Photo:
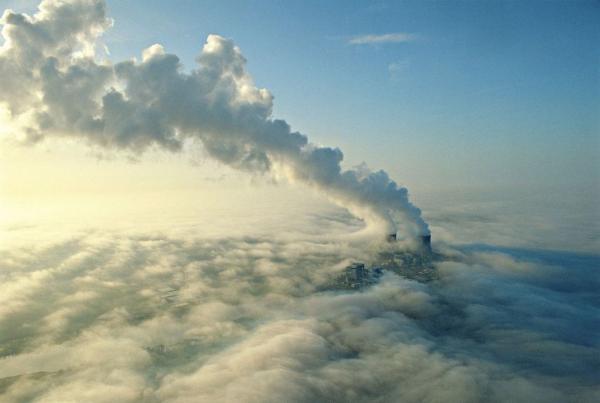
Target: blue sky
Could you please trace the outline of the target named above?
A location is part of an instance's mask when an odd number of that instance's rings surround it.
[[[162,43],[168,51],[179,55],[186,68],[190,69],[208,33],[216,33],[233,39],[242,49],[256,83],[275,94],[275,114],[318,143],[340,146],[349,166],[365,161],[373,168],[384,168],[401,182],[413,187],[514,186],[550,185],[595,188],[599,185],[600,47],[600,3],[593,1],[502,2],[323,1],[108,1],[109,11],[116,24],[105,37],[113,61],[140,55],[142,49],[154,43]],[[351,44],[352,39],[364,35],[407,34],[407,41]],[[18,9],[14,2],[2,2]]]

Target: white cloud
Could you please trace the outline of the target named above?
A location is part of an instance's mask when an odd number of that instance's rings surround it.
[[[357,36],[353,37],[347,42],[352,45],[371,45],[391,43],[405,43],[412,42],[416,41],[419,37],[418,35],[411,33],[388,33],[384,34],[372,34]]]
[[[207,237],[200,234],[172,236],[153,233],[130,235],[119,230],[98,230],[63,241],[50,240],[25,256],[20,250],[1,249],[0,266],[9,268],[3,286],[10,301],[0,318],[0,401],[85,401],[246,402],[285,401],[295,402],[446,401],[481,402],[594,401],[594,369],[599,355],[594,332],[597,310],[592,299],[600,280],[587,259],[564,266],[543,263],[535,259],[517,259],[503,252],[456,252],[438,263],[439,280],[424,285],[387,272],[377,285],[361,292],[326,292],[318,291],[350,260],[374,260],[376,248],[363,242],[309,235],[273,236]]]

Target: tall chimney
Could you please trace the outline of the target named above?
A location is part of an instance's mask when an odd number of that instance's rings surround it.
[[[419,236],[421,243],[420,247],[421,247],[423,251],[427,253],[431,253],[432,252],[431,243],[431,235],[429,234],[427,235],[423,235]]]

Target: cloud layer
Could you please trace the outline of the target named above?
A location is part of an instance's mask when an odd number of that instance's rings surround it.
[[[595,293],[600,283],[593,260],[562,260],[562,264],[518,259],[496,251],[464,253],[454,248],[451,258],[438,264],[439,281],[425,285],[387,273],[379,284],[364,292],[319,292],[349,261],[373,259],[374,250],[347,241],[298,238],[278,241],[271,237],[218,238],[178,237],[94,231],[67,239],[3,251],[0,314],[0,395],[3,401],[66,401],[265,402],[478,401],[544,402],[595,401],[598,397],[598,303]]]
[[[0,83],[0,103],[7,107],[14,123],[29,141],[39,141],[48,136],[68,136],[80,138],[101,148],[141,153],[153,146],[179,152],[187,139],[198,140],[211,157],[234,168],[261,173],[265,172],[317,188],[370,223],[385,227],[384,234],[399,231],[408,238],[429,232],[420,212],[409,200],[407,189],[399,186],[383,171],[372,172],[364,165],[352,170],[342,170],[343,153],[337,148],[321,147],[311,143],[305,135],[292,130],[285,121],[271,118],[273,97],[267,90],[256,87],[246,69],[246,61],[240,50],[232,41],[217,35],[209,35],[197,60],[198,66],[189,73],[183,71],[177,56],[166,52],[161,45],[155,44],[142,51],[142,61],[129,60],[114,64],[99,55],[96,46],[100,35],[112,24],[102,0],[76,0],[68,1],[44,0],[34,17],[6,10],[2,16],[4,44],[0,50],[0,76],[12,78]]]

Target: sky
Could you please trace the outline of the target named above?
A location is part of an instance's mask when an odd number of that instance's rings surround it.
[[[202,2],[184,1],[174,8],[163,2],[149,2],[141,11],[139,1],[108,2],[117,23],[106,39],[116,58],[136,56],[139,49],[157,41],[181,56],[186,66],[191,66],[204,37],[213,32],[235,40],[249,61],[248,67],[259,86],[268,88],[275,96],[275,114],[324,144],[341,146],[351,165],[364,161],[385,168],[407,184],[426,182],[438,185],[497,184],[588,184],[590,179],[598,181],[600,80],[598,71],[600,30],[597,23],[600,13],[598,2],[345,2]],[[352,45],[351,39],[363,35],[383,35],[406,32],[410,39]],[[595,172],[595,179],[582,173]]]
[[[365,161],[373,169],[386,169],[394,179],[416,191],[486,187],[562,189],[595,195],[600,182],[599,152],[600,104],[598,3],[593,1],[503,2],[353,2],[181,1],[175,6],[166,1],[107,1],[108,11],[115,24],[102,37],[114,61],[140,57],[141,50],[157,42],[179,56],[185,69],[191,70],[208,34],[215,33],[235,41],[248,61],[248,69],[258,87],[267,88],[274,96],[274,116],[283,119],[317,143],[342,148],[347,168]],[[68,183],[72,166],[86,166],[95,177],[103,174],[79,151],[60,153],[61,173]],[[193,186],[199,175],[178,160],[174,163],[184,186]],[[36,2],[1,1],[0,7],[33,13]],[[201,177],[218,175],[219,167],[205,168]],[[37,155],[33,160],[36,165],[54,157]],[[164,160],[169,156],[147,156],[145,161]],[[55,160],[39,170],[57,169]],[[355,41],[369,35],[380,40]],[[25,159],[19,154],[12,166]],[[17,180],[5,179],[14,188]],[[114,167],[102,165],[103,173]],[[144,182],[138,176],[129,182]]]

